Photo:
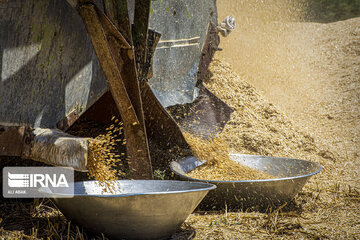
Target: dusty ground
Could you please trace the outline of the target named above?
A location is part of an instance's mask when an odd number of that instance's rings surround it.
[[[223,133],[232,150],[238,152],[302,158],[318,162],[323,166],[323,172],[312,178],[291,206],[286,206],[282,209],[274,209],[266,213],[252,212],[196,212],[187,219],[186,230],[196,232],[195,239],[360,239],[360,176],[360,142],[360,110],[360,18],[328,24],[306,23],[281,23],[257,16],[250,17],[245,11],[238,21],[238,32],[223,41],[224,51],[219,54],[213,63],[206,85],[236,110]],[[19,202],[15,201],[0,201],[0,238],[14,239],[44,237],[78,239],[93,238],[78,227],[69,224],[50,202],[42,201]],[[263,19],[267,24],[262,22],[254,19]]]

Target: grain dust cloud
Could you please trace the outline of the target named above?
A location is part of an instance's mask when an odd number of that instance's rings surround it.
[[[353,18],[343,21],[330,22],[325,24],[307,21],[312,18],[307,15],[313,10],[302,0],[293,1],[285,0],[256,1],[251,0],[219,0],[218,3],[219,20],[223,19],[228,15],[235,16],[237,27],[230,36],[221,39],[220,47],[224,50],[217,52],[216,57],[230,64],[242,80],[246,81],[251,84],[268,100],[276,105],[298,125],[303,130],[311,133],[318,141],[329,145],[344,158],[358,158],[360,154],[358,146],[360,145],[360,92],[359,88],[360,82],[360,45],[359,41],[360,29],[359,18]]]

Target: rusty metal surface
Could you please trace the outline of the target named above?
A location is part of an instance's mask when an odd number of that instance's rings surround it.
[[[171,117],[157,99],[148,83],[148,75],[150,67],[149,61],[151,62],[160,37],[160,34],[153,31],[149,31],[148,27],[149,25],[150,7],[151,1],[135,0],[134,23],[132,29],[133,42],[135,50],[135,57],[137,64],[138,78],[140,82],[142,99],[144,104],[144,114],[146,118],[146,128],[149,135],[153,140],[156,138],[158,142],[166,142],[168,145],[173,144],[185,147],[187,145],[183,136],[179,128]]]
[[[152,143],[156,142],[157,147],[163,149],[166,155],[168,150],[176,148],[185,149],[190,149],[179,127],[172,117],[159,101],[155,95],[148,82],[149,81],[141,81],[140,83],[142,100],[144,104],[143,105],[146,128],[149,139]],[[147,75],[147,79],[151,78],[153,74],[152,67],[153,55],[160,37],[161,35],[149,29],[148,33],[147,54],[145,61],[147,61],[141,65],[144,75]]]
[[[148,34],[148,40],[147,53],[146,57],[145,62],[142,68],[144,72],[144,76],[148,77],[147,78],[147,79],[151,79],[153,76],[153,56],[156,50],[156,47],[161,37],[161,34],[152,30],[149,29]]]
[[[153,31],[149,31],[142,26],[138,27],[134,24],[133,29],[139,29],[137,33],[133,33],[132,37],[136,38],[138,33],[140,35],[136,40],[139,41],[147,39],[147,43],[138,43],[141,44],[140,48],[147,47],[146,60],[137,66],[141,68],[142,75],[142,81],[140,81],[140,85],[145,121],[146,131],[148,139],[152,144],[156,142],[157,147],[164,150],[171,149],[175,146],[181,148],[188,148],[188,145],[185,140],[178,125],[175,122],[169,114],[163,107],[153,93],[147,81],[147,80],[152,74],[152,69],[151,65],[153,56],[160,36],[161,35]],[[126,60],[126,55],[121,55],[121,58],[124,59],[124,64],[123,68],[128,70],[123,72],[125,73],[124,78],[129,80],[134,79],[132,73],[135,62],[133,58]],[[114,22],[117,22],[121,29],[129,30],[131,29],[126,27],[126,22],[129,18],[125,16],[122,8],[116,10],[120,13],[113,13],[114,9],[107,9],[105,4],[105,10],[108,12],[113,12],[109,15],[113,16],[124,17],[123,22],[118,19],[113,19]],[[146,4],[142,10],[146,12],[141,13],[141,9],[137,14],[146,14],[147,8],[146,10]],[[125,36],[131,36],[131,32],[121,32]],[[117,4],[124,7],[124,1],[118,1]],[[150,149],[153,156],[157,156],[160,154],[154,154],[155,149]],[[141,27],[145,33],[140,32]],[[146,15],[142,20],[146,21]],[[143,54],[139,50],[138,50],[139,54]],[[125,68],[125,63],[129,64]],[[145,36],[146,32],[150,35]],[[112,4],[113,7],[116,4]]]
[[[71,126],[72,126],[79,117],[79,113],[78,113],[77,109],[74,109],[74,110],[67,115],[67,116],[60,120],[57,124],[57,128],[63,131],[65,131]]]
[[[130,140],[126,135],[128,153],[132,159],[130,162],[130,167],[135,171],[132,171],[132,177],[136,179],[152,179],[152,168],[150,155],[148,145],[147,133],[145,127],[143,108],[141,98],[135,61],[134,52],[130,30],[130,23],[128,14],[127,1],[125,0],[117,1],[109,0],[105,0],[105,11],[113,23],[122,31],[121,33],[131,46],[131,48],[123,48],[117,44],[117,42],[113,39],[109,39],[109,46],[111,47],[113,55],[120,73],[137,115],[142,133],[134,136]],[[133,148],[130,153],[130,148]],[[121,118],[123,118],[120,111]]]
[[[152,13],[150,16],[150,28],[162,35],[154,55],[153,65],[154,75],[149,82],[156,96],[164,107],[193,102],[198,95],[198,90],[196,87],[198,66],[202,49],[206,38],[207,28],[209,21],[217,26],[217,12],[215,0],[184,0],[180,1],[176,0],[169,0],[167,1],[152,1]]]
[[[218,49],[218,47],[220,43],[220,38],[217,32],[216,27],[213,23],[209,23],[207,33],[206,39],[202,49],[202,53],[200,59],[198,70],[197,74],[198,84],[201,83],[204,78],[206,73],[208,72],[208,68],[215,53]]]
[[[113,28],[113,31],[117,31],[113,26],[109,25],[109,21],[95,5],[91,4],[87,1],[84,1],[77,9],[83,20],[107,80],[110,90],[124,123],[124,130],[127,141],[127,151],[130,158],[130,165],[132,172],[132,177],[138,179],[148,179],[152,178],[152,171],[145,130],[141,120],[139,121],[134,108],[130,100],[119,70],[122,68],[118,53],[119,45],[122,47],[118,39],[116,41],[114,34],[109,34],[108,28]],[[142,109],[138,107],[137,112],[140,116],[142,113]],[[135,78],[134,84],[138,84]],[[141,108],[141,101],[139,96],[140,104]],[[115,57],[111,54],[114,53]],[[114,44],[119,44],[118,46]]]
[[[125,121],[131,123],[135,125],[139,125],[139,122],[137,118],[136,114],[126,90],[116,63],[113,58],[108,42],[104,34],[104,30],[99,19],[93,4],[87,4],[83,5],[79,8],[79,13],[83,20],[96,53],[99,59],[102,68],[106,77],[112,94],[121,114],[123,115]]]
[[[192,103],[168,107],[168,109],[171,113],[175,120],[179,125],[183,131],[188,132],[196,136],[199,136],[205,139],[213,137],[217,133],[221,132],[227,122],[230,120],[231,114],[234,110],[221,100],[214,95],[206,88],[201,84],[198,86],[200,90],[198,98]]]
[[[111,38],[108,38],[110,48],[111,47],[113,56],[116,62],[125,86],[135,110],[137,116],[140,123],[144,129],[144,119],[141,99],[137,73],[134,56],[134,52],[131,35],[130,29],[130,25],[127,8],[127,0],[116,1],[110,0],[105,0],[105,10],[114,25],[119,27],[119,29],[123,29],[121,33],[123,37],[128,43],[130,47],[128,48],[121,47],[118,42]],[[104,20],[104,15],[101,14],[101,15]]]
[[[25,1],[15,0],[0,3],[0,28],[5,30],[0,35],[0,53],[2,57],[0,61],[1,74],[0,89],[0,123],[12,123],[53,128],[59,122],[75,110],[81,115],[105,93],[108,89],[105,78],[81,19],[71,7],[77,4],[77,0],[68,0],[69,4],[62,0],[41,2],[34,0]],[[215,0],[183,1],[153,1],[150,17],[150,27],[163,35],[154,56],[154,77],[150,79],[150,83],[156,95],[164,106],[193,101],[197,94],[195,86],[197,66],[203,43],[205,39],[207,25],[209,21],[216,24],[216,7]],[[113,16],[119,20],[113,22],[123,34],[124,38],[129,42],[131,38],[129,21],[134,17],[135,0],[124,1],[104,0],[105,6],[110,6],[118,11],[107,12],[109,17]],[[97,6],[102,7],[102,1],[96,0]]]
[[[188,149],[188,145],[179,127],[170,115],[164,108],[156,97],[148,82],[149,77],[149,73],[152,73],[152,67],[151,65],[154,53],[160,38],[161,34],[153,31],[149,31],[148,26],[149,26],[150,6],[151,1],[135,0],[134,22],[132,32],[132,34],[134,43],[138,74],[141,88],[141,94],[144,105],[144,112],[147,132],[150,139],[158,143],[162,149],[170,149],[177,147]]]
[[[126,40],[130,43],[132,42],[131,29],[130,19],[128,7],[128,1],[126,0],[104,0],[104,9],[105,13],[114,24],[118,30],[122,33]]]
[[[182,130],[206,139],[212,137],[217,133],[221,132],[225,125],[230,119],[233,109],[208,90],[202,83],[202,81],[208,72],[209,65],[215,53],[218,49],[220,39],[217,33],[215,26],[210,22],[208,26],[206,39],[202,51],[197,74],[197,81],[196,85],[199,90],[199,93],[196,99],[191,103],[179,105],[171,106],[168,109],[176,121],[180,126]]]
[[[148,68],[144,66],[146,62],[148,49],[147,45],[148,43],[148,38],[149,20],[150,12],[151,0],[135,0],[134,21],[132,28],[133,44],[135,51],[135,57],[138,76],[139,81],[148,81],[147,70]]]
[[[80,116],[108,90],[105,78],[81,19],[71,7],[78,3],[74,0],[68,0],[69,4],[62,0],[57,0],[40,3],[34,0],[24,1],[16,0],[0,4],[0,29],[7,29],[0,36],[0,52],[3,57],[0,61],[1,72],[0,91],[0,122],[26,124],[35,127],[56,127],[57,123],[76,110]],[[200,51],[205,40],[206,28],[209,21],[215,23],[217,14],[215,0],[183,1],[153,1],[150,17],[150,27],[163,35],[159,46],[154,55],[154,77],[150,79],[150,83],[156,95],[164,106],[193,101],[197,94],[195,86],[197,66],[195,62],[199,60]],[[123,34],[124,38],[129,42],[131,38],[129,21],[133,18],[134,12],[135,0],[124,1],[104,0],[105,6],[111,5],[116,11],[112,12],[117,21],[113,21]],[[23,79],[33,84],[24,84]],[[99,0],[97,6],[104,5]],[[111,19],[111,11],[106,12]],[[13,103],[16,94],[17,101]],[[130,10],[128,15],[128,6]]]
[[[141,87],[142,91],[141,90],[142,97],[144,104],[144,111],[146,127],[147,132],[150,140],[154,141],[164,146],[172,146],[176,145],[182,148],[188,148],[186,141],[183,136],[179,127],[171,116],[162,106],[153,93],[148,83],[146,82],[140,82]]]
[[[65,0],[44,1],[32,0],[25,1],[21,0],[13,0],[0,3],[0,124],[25,125],[34,127],[38,126],[52,128],[56,127],[57,122],[61,120],[74,110],[77,110],[80,115],[107,91],[107,85],[99,63],[80,17]]]
[[[144,120],[150,139],[156,139],[167,145],[188,146],[179,128],[163,106],[193,101],[200,91],[196,87],[198,64],[205,40],[207,22],[216,22],[216,9],[215,0],[154,1],[150,10],[149,1],[121,0],[103,0],[110,21],[91,1],[80,0],[80,6],[76,0],[68,0],[69,4],[62,0],[42,2],[31,0],[24,2],[15,0],[10,4],[0,5],[0,27],[7,30],[0,34],[0,53],[4,56],[0,60],[1,77],[0,86],[0,123],[21,124],[37,127],[58,127],[65,130],[69,127],[90,107],[110,89],[125,125],[125,133],[128,144],[128,152],[132,159],[132,168],[136,170],[133,178],[151,178],[151,169]],[[134,54],[128,9],[129,2],[130,16],[141,16],[135,18],[136,45],[142,62],[140,79],[144,81],[139,88]],[[157,33],[147,36],[148,16],[140,12],[150,12],[150,26],[163,35],[160,43]],[[91,37],[91,42],[80,18],[70,6],[77,8],[83,17],[84,22]],[[150,66],[153,58],[153,72]],[[150,84],[146,81],[151,75]]]
[[[91,120],[105,124],[106,124],[110,123],[113,116],[114,116],[121,121],[121,117],[115,103],[113,98],[110,92],[109,91],[106,93],[93,105],[82,115],[78,121],[87,120],[85,119]]]
[[[131,42],[127,42],[123,35],[118,31],[110,20],[97,8],[95,8],[100,21],[104,31],[105,36],[111,51],[112,56],[116,64],[127,93],[132,104],[140,125],[143,125],[144,118],[143,116],[142,105],[136,69],[134,58],[134,54]]]
[[[0,156],[21,156],[23,147],[24,145],[24,139],[26,128],[27,127],[21,126],[0,126]]]

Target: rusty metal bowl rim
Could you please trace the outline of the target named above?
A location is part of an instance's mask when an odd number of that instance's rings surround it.
[[[83,193],[74,192],[71,196],[76,197],[93,197],[106,198],[123,197],[127,197],[143,195],[160,195],[173,194],[186,193],[193,192],[208,191],[212,190],[216,188],[216,186],[210,183],[195,181],[187,182],[189,181],[169,180],[117,180],[114,182],[129,182],[138,183],[145,182],[149,183],[150,182],[154,184],[159,183],[163,183],[165,182],[170,184],[195,185],[200,186],[193,189],[179,190],[157,191],[140,193],[128,193],[112,194],[106,193],[108,194],[90,194],[85,192]],[[76,185],[80,185],[84,183],[99,182],[95,180],[90,180],[88,181],[77,181],[70,184],[74,186],[74,190],[76,189]],[[62,197],[69,195],[63,193],[53,193],[51,198]]]
[[[312,172],[308,174],[301,175],[290,177],[282,177],[270,179],[266,179],[246,180],[227,180],[229,181],[223,180],[206,180],[193,178],[181,173],[174,169],[173,164],[177,163],[176,159],[170,163],[170,169],[177,175],[183,178],[193,181],[203,182],[210,183],[244,183],[265,182],[282,181],[310,177],[317,174],[322,170],[322,166],[318,163],[306,160],[299,159],[293,158],[277,157],[258,155],[243,154],[233,153],[234,154],[229,154],[231,158],[231,156],[255,156],[268,158],[272,158],[284,160],[294,160],[298,161],[307,162],[313,164],[317,167],[317,171]],[[203,161],[197,160],[199,162],[197,167],[200,166],[206,162],[207,161]],[[185,157],[181,159],[188,158],[186,157]]]

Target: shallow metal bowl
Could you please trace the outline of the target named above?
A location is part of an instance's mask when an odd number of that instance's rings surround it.
[[[225,206],[229,209],[266,208],[270,206],[279,206],[292,200],[295,196],[302,188],[308,179],[312,176],[320,172],[321,167],[318,163],[296,159],[252,155],[238,154],[231,154],[230,157],[233,160],[251,168],[259,170],[274,176],[274,179],[252,180],[227,181],[203,180],[195,179],[187,176],[186,173],[205,163],[203,161],[199,161],[196,157],[190,156],[171,162],[170,166],[173,172],[178,175],[181,179],[186,180],[212,183],[218,188],[207,195],[199,207],[203,209],[216,208],[224,208]]]
[[[103,194],[103,188],[99,186],[97,181],[76,182],[74,185],[74,198],[54,198],[54,201],[63,214],[77,224],[82,226],[89,231],[95,233],[103,233],[111,239],[162,239],[170,237],[192,212],[208,192],[216,187],[212,184],[197,182],[173,181],[141,180],[117,180],[119,188],[114,194]],[[65,193],[55,193],[58,194],[67,194]]]

